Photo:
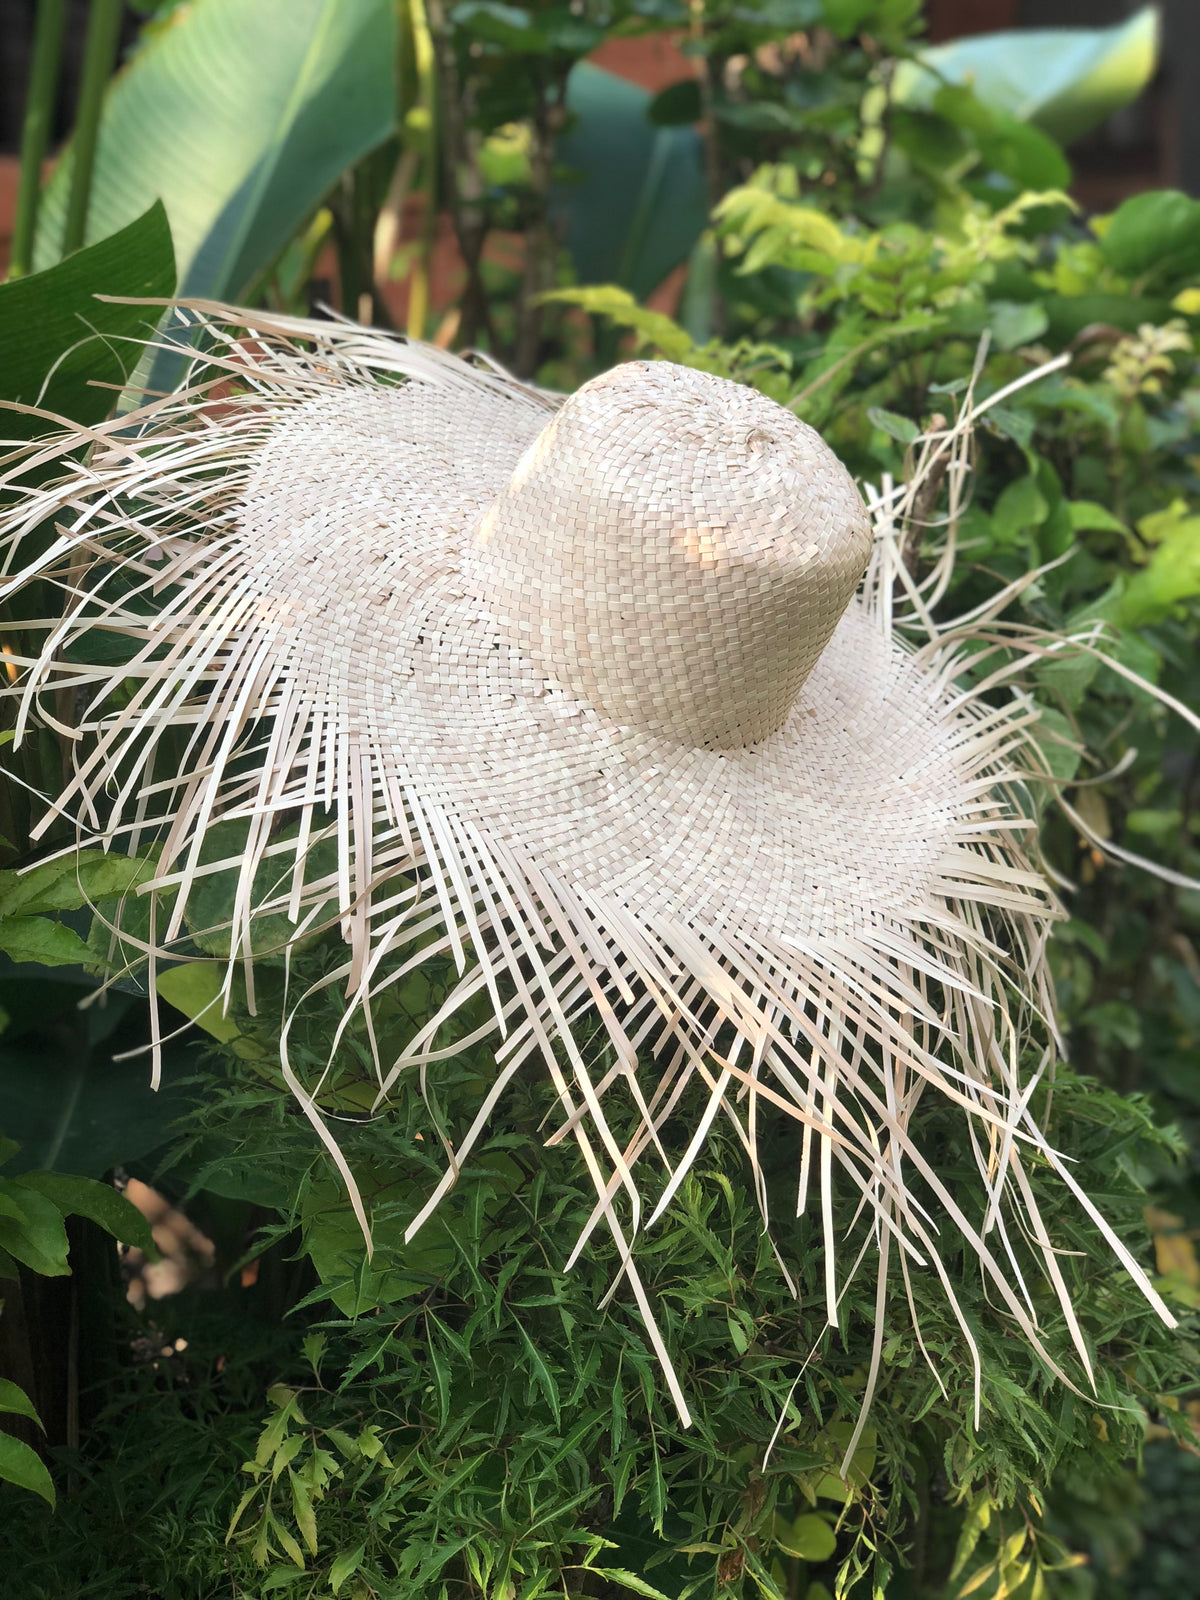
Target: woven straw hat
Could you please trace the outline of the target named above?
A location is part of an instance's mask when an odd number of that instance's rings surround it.
[[[378,1062],[380,1102],[439,1052],[439,1028],[461,1006],[486,993],[494,1019],[497,1076],[418,1228],[530,1057],[544,1062],[597,1189],[596,1221],[610,1226],[681,1414],[688,1415],[636,1272],[636,1237],[668,1203],[718,1115],[731,1116],[753,1159],[761,1119],[794,1118],[799,1204],[821,1207],[830,1321],[837,1321],[833,1168],[851,1176],[876,1218],[881,1294],[893,1246],[954,1288],[938,1256],[936,1206],[975,1248],[996,1304],[1042,1349],[1017,1257],[1038,1262],[1089,1360],[1025,1171],[1031,1152],[1079,1189],[1032,1119],[1021,1050],[1035,1022],[1053,1017],[1043,949],[1056,902],[1025,850],[1034,825],[1023,779],[1037,762],[1029,702],[962,688],[963,646],[983,625],[901,641],[894,599],[907,585],[917,619],[928,612],[902,560],[893,499],[876,497],[874,523],[848,474],[815,432],[757,392],[664,362],[618,366],[563,402],[484,366],[349,327],[207,308],[193,308],[214,349],[181,392],[93,433],[91,457],[5,515],[9,541],[53,516],[59,539],[15,581],[58,572],[69,603],[22,682],[21,723],[68,686],[82,708],[72,780],[55,805],[125,850],[162,845],[152,894],[172,894],[151,938],[150,966],[187,935],[189,903],[207,872],[238,866],[228,977],[252,955],[263,912],[286,916],[292,941],[336,917],[349,950],[338,980],[360,1008],[403,966],[450,954],[462,975],[457,990],[397,1060]],[[911,1119],[931,1091],[958,1105],[981,1175],[975,1196],[950,1192],[924,1155]],[[215,822],[234,818],[248,829],[237,862],[203,863],[201,849]],[[664,1150],[665,1130],[697,1080],[705,1094],[682,1149]],[[640,1132],[619,1142],[605,1110],[613,1095],[640,1108]],[[1080,1194],[1141,1289],[1170,1320],[1141,1271]],[[282,1071],[336,1154],[336,1144],[286,1059]],[[126,645],[117,667],[96,644],[114,632]],[[164,736],[185,730],[184,761]]]

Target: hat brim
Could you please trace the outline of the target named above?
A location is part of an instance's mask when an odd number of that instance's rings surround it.
[[[70,682],[94,695],[83,729],[93,737],[58,808],[86,817],[107,790],[106,840],[163,842],[155,888],[174,897],[161,945],[185,934],[205,837],[219,820],[245,823],[229,967],[252,952],[262,916],[282,912],[297,936],[335,914],[351,950],[342,978],[362,1006],[414,951],[453,954],[463,977],[455,994],[395,1062],[379,1063],[381,1099],[404,1072],[439,1055],[438,1028],[457,1006],[487,991],[500,1035],[497,1079],[458,1155],[476,1139],[514,1071],[533,1054],[545,1061],[598,1188],[597,1212],[622,1239],[645,1220],[638,1168],[690,1081],[702,1079],[709,1109],[652,1189],[666,1205],[719,1112],[731,1114],[754,1160],[757,1116],[773,1107],[801,1124],[800,1187],[821,1192],[827,1249],[834,1255],[829,1162],[850,1171],[876,1215],[883,1262],[890,1242],[940,1271],[933,1222],[907,1192],[907,1164],[973,1243],[1000,1302],[1037,1343],[1007,1239],[1004,1196],[1031,1147],[1063,1169],[1032,1120],[1018,1056],[1030,1020],[1051,1012],[1042,950],[1055,901],[1023,850],[1032,822],[1019,759],[1033,714],[1019,702],[994,706],[958,687],[959,656],[934,640],[920,655],[894,635],[888,565],[876,561],[779,732],[745,751],[690,749],[607,720],[505,637],[472,570],[473,529],[550,413],[545,396],[436,353],[327,332],[309,357],[259,319],[256,340],[217,359],[243,383],[214,407],[201,390],[158,405],[136,434],[126,427],[53,493],[75,522],[36,570],[100,552],[103,579],[80,589],[24,685],[27,708],[42,689]],[[949,1194],[909,1131],[915,1104],[931,1086],[961,1106],[982,1176],[975,1199]],[[603,1109],[610,1093],[632,1094],[643,1120],[633,1141],[617,1141]],[[582,1012],[601,1016],[612,1053],[600,1069],[573,1036]],[[162,735],[190,729],[187,759],[162,770]],[[119,669],[88,649],[107,630],[129,641]],[[1035,1248],[1061,1301],[1067,1293],[1042,1229]],[[336,841],[335,864],[314,847],[318,838]]]

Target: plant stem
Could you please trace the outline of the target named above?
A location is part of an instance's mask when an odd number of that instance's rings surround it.
[[[538,102],[531,129],[530,174],[532,213],[525,229],[523,275],[517,310],[513,366],[519,376],[532,378],[538,365],[544,310],[540,297],[544,291],[553,287],[558,254],[558,242],[548,216],[548,202],[556,141],[567,119],[566,102],[567,73],[563,71],[550,94],[545,87],[539,87]]]
[[[22,134],[19,190],[9,273],[10,278],[21,277],[31,271],[41,184],[41,169],[48,143],[58,85],[65,17],[66,0],[38,0],[27,101]]]
[[[432,257],[436,234],[439,184],[438,64],[434,40],[424,0],[410,0],[409,11],[417,86],[415,136],[419,142],[413,147],[421,157],[424,194],[420,254],[411,274],[406,328],[410,337],[424,338],[429,305]]]
[[[63,256],[68,255],[82,246],[84,241],[98,130],[104,93],[115,62],[125,0],[91,0],[81,81],[79,106],[73,144],[73,163],[63,242]]]
[[[496,344],[488,300],[481,273],[481,258],[489,227],[478,157],[483,138],[478,129],[469,124],[465,90],[469,87],[459,81],[449,16],[443,0],[426,0],[426,15],[437,67],[437,148],[441,156],[445,198],[448,203],[468,279],[461,300],[461,320],[457,336],[463,346],[474,345],[480,331],[487,331],[495,354]],[[433,234],[426,236],[432,245]]]

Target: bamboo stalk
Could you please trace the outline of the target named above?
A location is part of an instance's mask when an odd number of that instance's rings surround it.
[[[92,0],[86,37],[78,114],[73,143],[73,163],[63,242],[63,256],[69,255],[84,244],[97,137],[104,93],[115,64],[124,0]]]
[[[22,276],[31,271],[41,188],[41,170],[48,143],[59,79],[65,16],[66,0],[38,0],[27,101],[22,132],[19,189],[9,272],[10,279]]]

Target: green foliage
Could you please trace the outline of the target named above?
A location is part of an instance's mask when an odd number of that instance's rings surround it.
[[[942,83],[968,84],[989,108],[1029,121],[1062,144],[1074,141],[1135,98],[1149,83],[1157,63],[1158,17],[1155,7],[1145,6],[1125,21],[1108,28],[1039,29],[1035,46],[1022,30],[963,39],[922,51],[917,63],[899,68],[893,90],[899,104],[928,108]]]
[[[564,170],[552,207],[565,224],[565,241],[576,277],[582,283],[616,283],[643,297],[648,294],[684,259],[704,228],[708,209],[699,140],[691,129],[655,127],[648,114],[651,97],[646,91],[583,61],[570,74],[566,103],[572,118],[556,147],[556,158]]]
[[[201,0],[182,9],[149,39],[113,82],[106,101],[94,166],[87,238],[99,241],[123,227],[157,197],[164,204],[175,242],[182,293],[236,298],[279,253],[341,173],[389,136],[394,124],[392,8],[383,0]],[[58,257],[72,162],[67,151],[44,195],[35,262],[46,267]]]
[[[157,1094],[148,1086],[145,1054],[146,1010],[139,986],[123,979],[101,999],[86,968],[106,968],[114,950],[108,925],[152,871],[151,863],[90,849],[63,854],[25,869],[0,872],[0,949],[9,960],[0,970],[0,1128],[19,1141],[18,1166],[40,1167],[86,1179],[99,1178],[116,1164],[137,1160],[166,1140],[172,1121],[187,1104],[183,1077],[185,1050],[167,1045],[170,1069],[164,1090]],[[111,1059],[129,1049],[137,1051],[132,1059]],[[52,978],[43,968],[65,969]]]
[[[41,1276],[55,1277],[70,1274],[65,1219],[71,1216],[83,1216],[113,1235],[155,1254],[151,1232],[141,1213],[111,1186],[88,1179],[47,1172],[26,1172],[19,1176],[0,1177],[0,1280],[18,1278],[21,1266]],[[0,1430],[0,1480],[33,1492],[53,1507],[56,1499],[52,1478],[43,1460],[27,1441]],[[27,1418],[41,1426],[31,1399],[20,1386],[8,1379],[0,1379],[0,1414]],[[18,1150],[14,1141],[0,1137],[0,1167],[7,1166]]]
[[[292,1023],[290,1059],[336,1128],[372,1218],[370,1257],[339,1177],[278,1081],[284,1002],[337,967],[334,941],[312,939],[290,970],[264,960],[254,1015],[237,980],[225,1009],[222,862],[238,852],[236,832],[213,839],[185,959],[158,972],[158,994],[210,1035],[204,1065],[167,1053],[165,1091],[149,1093],[145,1057],[112,1061],[148,1039],[135,942],[147,932],[135,890],[150,868],[92,852],[0,876],[0,948],[26,966],[0,968],[0,1123],[24,1143],[0,1184],[0,1245],[28,1271],[66,1271],[65,1216],[75,1211],[145,1245],[105,1172],[126,1163],[187,1204],[217,1242],[224,1285],[159,1304],[102,1386],[103,1403],[81,1445],[53,1452],[61,1504],[37,1449],[0,1432],[3,1509],[24,1600],[289,1594],[534,1600],[538,1595],[996,1597],[1051,1600],[1179,1592],[1188,1477],[1172,1439],[1187,1436],[1196,1345],[1159,1329],[1048,1172],[1031,1174],[1097,1362],[1098,1396],[1062,1389],[988,1300],[951,1228],[939,1239],[988,1373],[976,1435],[969,1353],[936,1285],[913,1275],[920,1344],[893,1264],[881,1384],[846,1480],[837,1476],[860,1409],[877,1306],[867,1274],[853,1281],[829,1330],[819,1286],[823,1244],[804,1217],[779,1228],[780,1250],[803,1290],[798,1305],[766,1241],[740,1147],[721,1135],[642,1248],[645,1274],[698,1424],[677,1428],[609,1246],[597,1234],[570,1274],[561,1270],[595,1204],[568,1142],[543,1148],[548,1098],[533,1082],[515,1086],[454,1191],[411,1242],[404,1234],[442,1172],[441,1131],[461,1135],[495,1064],[472,1045],[376,1113],[369,1041],[353,1027],[325,1073],[343,1002],[324,986]],[[565,384],[590,370],[565,302],[654,352],[754,384],[816,425],[866,482],[906,470],[920,434],[968,391],[990,399],[1052,355],[1070,364],[992,404],[977,438],[973,494],[953,512],[960,564],[942,616],[980,604],[1036,567],[1005,619],[1029,628],[1098,629],[1112,662],[1188,700],[1198,624],[1200,204],[1167,190],[1084,224],[1062,195],[1070,167],[1048,133],[1072,131],[1112,94],[1103,51],[1129,94],[1144,68],[1146,17],[1114,36],[1021,67],[1037,126],[1019,120],[1004,81],[1007,40],[929,56],[937,83],[913,65],[922,18],[916,0],[762,0],[762,4],[402,5],[397,67],[390,5],[291,6],[283,26],[276,0],[200,0],[161,12],[108,97],[89,235],[96,239],[163,193],[187,287],[305,309],[318,250],[335,238],[347,310],[379,272],[428,273],[435,210],[450,211],[467,271],[458,333]],[[1076,656],[1031,675],[1071,812],[1045,811],[1044,852],[1070,884],[1051,958],[1073,1061],[1038,1107],[1060,1147],[1135,1254],[1151,1248],[1143,1205],[1151,1198],[1160,1287],[1186,1315],[1200,1288],[1177,1244],[1199,1225],[1200,896],[1104,859],[1096,838],[1196,877],[1197,739],[1098,657]],[[46,404],[87,422],[104,416],[128,370],[110,351],[146,314],[90,293],[169,293],[170,240],[158,207],[119,234],[0,294],[4,394],[28,399],[60,356]],[[607,30],[685,29],[698,75],[651,99],[579,61]],[[398,1048],[438,1003],[440,978],[426,971],[389,991],[375,1019],[379,1049]],[[425,199],[424,233],[375,262],[376,224],[415,191]],[[1155,1418],[1144,1555],[1127,1501],[1148,1413]],[[679,323],[635,300],[693,251]],[[952,1122],[931,1106],[923,1134],[950,1182],[963,1161]],[[791,1144],[764,1133],[776,1217],[790,1215]],[[946,538],[945,488],[921,509],[920,578]],[[71,157],[48,191],[40,260],[54,259]],[[526,238],[519,272],[484,259],[485,240],[507,229]],[[1072,1366],[1057,1304],[1037,1301],[1048,1349]],[[31,1420],[26,1390],[2,1382],[0,1412]],[[685,1143],[699,1109],[682,1104],[666,1139]],[[53,787],[61,754],[52,743],[34,786]],[[705,189],[718,211],[699,244]],[[97,972],[120,975],[101,1005]]]
[[[837,1475],[860,1405],[876,1297],[866,1276],[850,1286],[837,1331],[824,1327],[820,1254],[805,1218],[781,1230],[781,1251],[802,1282],[799,1308],[764,1237],[741,1147],[723,1135],[647,1244],[643,1267],[698,1422],[684,1433],[663,1404],[654,1360],[623,1297],[597,1310],[619,1263],[598,1234],[570,1274],[561,1268],[595,1201],[569,1145],[541,1147],[549,1093],[536,1079],[518,1086],[436,1218],[408,1245],[403,1234],[441,1172],[440,1127],[452,1138],[470,1119],[489,1056],[478,1045],[430,1071],[424,1097],[414,1084],[378,1119],[355,1112],[372,1080],[366,1036],[352,1028],[323,1094],[370,1209],[375,1251],[369,1262],[345,1193],[307,1125],[264,1069],[225,1050],[211,1058],[206,1101],[191,1114],[166,1170],[235,1191],[250,1177],[285,1197],[253,1250],[290,1238],[321,1274],[258,1409],[252,1391],[216,1431],[211,1462],[160,1462],[139,1490],[120,1469],[86,1470],[87,1490],[73,1499],[68,1530],[105,1522],[119,1493],[125,1521],[143,1521],[153,1500],[198,1506],[194,1518],[151,1556],[140,1539],[125,1559],[110,1549],[110,1584],[127,1574],[165,1594],[208,1595],[229,1572],[248,1593],[475,1594],[818,1594],[858,1571],[882,1580],[899,1561],[937,1478],[936,1500],[970,1496],[1011,1541],[1057,1462],[1093,1480],[1138,1445],[1141,1406],[1174,1383],[1187,1357],[1126,1292],[1119,1270],[1092,1248],[1091,1231],[1047,1173],[1034,1176],[1049,1225],[1073,1253],[1063,1259],[1101,1364],[1101,1411],[1058,1387],[987,1304],[985,1289],[964,1267],[962,1296],[988,1370],[980,1435],[965,1430],[973,1379],[962,1336],[935,1284],[914,1273],[915,1304],[936,1377],[908,1332],[903,1283],[892,1283],[882,1389],[846,1482]],[[1140,1182],[1172,1155],[1142,1106],[1064,1076],[1056,1087],[1051,1130],[1134,1248],[1145,1239]],[[24,1514],[19,1537],[43,1592],[71,1596],[89,1567],[88,1541]],[[154,1413],[159,1376],[145,1371],[92,1443],[119,1463]],[[324,1068],[329,1002],[293,1024],[293,1062],[314,1080]],[[265,974],[258,1016],[236,1015],[242,1035],[267,1044],[279,1025],[282,987]],[[412,989],[375,1020],[382,1042],[438,998]],[[768,1168],[781,1199],[791,1170],[786,1129],[767,1136]],[[1022,1533],[1022,1560],[1051,1569],[1064,1553],[1047,1535]],[[931,1117],[930,1146],[953,1177],[953,1129]],[[235,1471],[221,1441],[226,1427],[254,1430]],[[1054,1303],[1038,1306],[1056,1355],[1068,1344]],[[297,977],[312,981],[337,952],[310,950]],[[944,1581],[949,1546],[924,1575],[922,1594]],[[667,1140],[686,1142],[694,1111],[685,1105]]]
[[[857,213],[803,192],[787,166],[765,169],[721,204],[717,223],[734,266],[731,332],[775,350],[774,362],[742,374],[812,422],[867,482],[904,472],[917,430],[953,413],[975,372],[981,337],[991,344],[975,380],[975,398],[987,400],[1038,363],[1063,353],[1068,365],[994,404],[978,434],[973,491],[949,517],[944,498],[929,499],[917,575],[927,569],[950,524],[966,553],[941,614],[980,604],[1001,585],[1069,554],[1016,596],[1005,615],[1017,625],[1066,631],[1100,628],[1102,649],[1128,671],[1194,704],[1200,462],[1194,452],[1197,415],[1195,203],[1173,192],[1139,197],[1086,227],[1044,196],[1019,197],[999,209],[963,195],[932,235],[895,222],[873,228]],[[1121,1089],[1149,1089],[1160,1117],[1181,1120],[1193,1153],[1200,1117],[1194,1062],[1200,1017],[1199,900],[1195,893],[1107,860],[1096,845],[1106,841],[1194,879],[1200,871],[1195,825],[1197,742],[1193,731],[1095,656],[1037,668],[1033,682],[1047,725],[1067,735],[1084,760],[1061,751],[1073,816],[1046,811],[1043,848],[1066,882],[1071,917],[1051,945],[1060,1006],[1075,1062]],[[1088,1549],[1088,1505],[1104,1504],[1112,1479],[1084,1468],[1064,1469],[1054,1536]],[[1030,1553],[1010,1523],[1002,1539],[982,1532],[970,1592],[1011,1593]],[[649,320],[641,309],[611,302],[601,309],[634,330],[643,347],[706,366],[715,352]],[[1200,1221],[1200,1185],[1194,1153],[1186,1166],[1158,1173],[1157,1191],[1193,1230]],[[1048,1593],[1083,1594],[1069,1550],[1046,1548]],[[1117,1570],[1137,1545],[1136,1525],[1125,1520],[1125,1547],[1096,1545],[1095,1558]],[[1173,1278],[1180,1305],[1194,1304],[1193,1265]]]
[[[21,403],[83,423],[99,422],[107,415],[136,362],[131,341],[147,335],[147,307],[99,301],[96,295],[166,297],[175,290],[175,271],[171,236],[161,202],[155,201],[118,232],[50,269],[0,286],[0,346],[5,351],[0,373],[0,400]],[[44,429],[46,420],[5,409],[2,425],[5,439],[29,438]]]

